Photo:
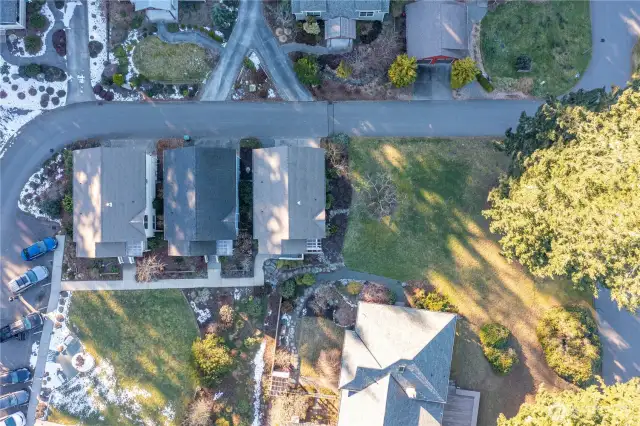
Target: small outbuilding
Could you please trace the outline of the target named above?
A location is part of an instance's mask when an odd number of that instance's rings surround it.
[[[327,47],[334,49],[349,49],[356,37],[356,20],[342,17],[328,19],[325,23],[325,40],[327,40]]]
[[[409,56],[417,58],[420,62],[433,64],[438,63],[448,63],[468,55],[467,8],[464,3],[455,1],[429,0],[420,0],[406,5],[406,32],[407,52]]]

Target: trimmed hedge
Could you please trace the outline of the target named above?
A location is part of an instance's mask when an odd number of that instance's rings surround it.
[[[494,88],[492,84],[482,73],[477,73],[476,78],[478,82],[483,88],[486,92],[490,93],[494,91]]]
[[[585,308],[576,306],[556,307],[546,312],[540,321],[537,328],[537,335],[544,352],[547,363],[560,377],[581,387],[585,387],[594,383],[595,377],[600,371],[602,351],[596,324],[589,310]]]
[[[509,341],[511,334],[507,328],[498,323],[488,323],[481,327],[479,335],[482,345],[484,354],[494,371],[499,374],[504,375],[509,373],[518,361],[518,357],[516,352],[513,348],[509,347]]]

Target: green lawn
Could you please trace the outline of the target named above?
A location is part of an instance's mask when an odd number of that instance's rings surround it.
[[[149,36],[140,41],[133,52],[133,61],[139,73],[153,81],[169,83],[201,83],[213,68],[214,63],[212,55],[205,49],[194,44],[166,44],[154,36]]]
[[[137,387],[148,392],[151,396],[135,398],[141,406],[141,413],[133,415],[140,422],[148,420],[157,424],[165,424],[166,419],[161,412],[169,403],[175,411],[174,424],[179,424],[196,386],[196,377],[190,365],[191,345],[198,333],[193,313],[179,290],[155,290],[151,291],[93,292],[77,292],[73,294],[69,315],[72,327],[89,352],[98,358],[104,358],[114,366],[118,389],[130,389]],[[82,419],[86,424],[121,424],[128,421],[122,417],[126,407],[107,405],[103,421],[96,418]],[[68,422],[68,416],[61,412],[58,417]]]
[[[584,0],[577,1],[511,1],[501,4],[494,11],[489,11],[481,23],[481,38],[480,42],[484,66],[486,70],[499,86],[502,78],[516,79],[523,77],[531,77],[534,81],[532,93],[537,96],[548,94],[558,95],[568,92],[577,82],[576,74],[583,75],[591,57],[591,30],[589,2]],[[517,57],[522,54],[529,55],[532,59],[532,71],[528,73],[518,73],[514,66]]]
[[[452,376],[459,386],[482,392],[479,425],[494,425],[499,412],[513,415],[525,398],[542,382],[550,389],[567,387],[545,363],[535,332],[538,319],[547,308],[563,303],[584,301],[589,295],[577,294],[565,280],[535,280],[516,263],[508,263],[501,254],[495,236],[491,235],[486,222],[481,215],[489,189],[497,183],[498,177],[508,167],[508,159],[503,153],[496,151],[489,140],[402,139],[353,139],[349,149],[351,174],[356,191],[343,252],[347,267],[400,280],[423,280],[448,296],[464,318],[460,320],[453,361]],[[521,361],[507,377],[496,376],[484,356],[476,333],[485,322],[498,322],[508,327],[514,336]],[[399,202],[393,214],[380,221],[369,218],[357,190],[361,187],[364,177],[384,171],[391,176],[399,194]]]

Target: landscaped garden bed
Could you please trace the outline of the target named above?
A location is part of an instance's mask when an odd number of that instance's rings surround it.
[[[535,280],[515,262],[510,263],[501,255],[501,249],[481,213],[486,204],[487,194],[508,166],[509,158],[495,149],[490,141],[479,139],[391,139],[352,139],[349,145],[350,176],[355,189],[344,250],[345,263],[350,268],[404,281],[419,280],[446,297],[459,312],[458,329],[453,358],[451,376],[458,386],[483,392],[478,425],[494,425],[499,412],[511,417],[524,400],[543,382],[548,389],[567,389],[570,385],[554,373],[544,360],[543,350],[536,336],[537,322],[548,308],[566,303],[590,304],[590,294],[576,292],[566,280]],[[482,326],[490,322],[498,322],[509,329],[514,348],[520,360],[506,377],[497,375],[485,357],[478,335]],[[383,197],[371,198],[373,185],[382,190]],[[368,200],[388,201],[369,205]]]
[[[277,94],[275,87],[269,78],[266,72],[263,68],[257,53],[251,52],[249,56],[243,61],[243,65],[237,78],[231,95],[231,99],[239,101],[262,101],[266,100],[279,101],[281,100]]]
[[[142,423],[175,425],[180,423],[184,417],[197,385],[191,362],[191,345],[199,334],[190,307],[179,290],[142,291],[102,292],[77,292],[73,294],[68,320],[68,328],[79,340],[85,349],[96,361],[96,366],[90,373],[81,373],[62,385],[57,387],[50,398],[52,408],[48,420],[52,422],[102,424]]]
[[[591,27],[589,2],[576,1],[556,2],[535,2],[520,1],[500,3],[487,13],[481,22],[480,44],[484,69],[491,77],[496,90],[519,91],[539,97],[549,94],[555,96],[563,94],[575,86],[586,69],[591,57]],[[528,58],[529,67],[526,60],[517,61],[519,57]]]
[[[72,241],[72,236],[68,235],[65,241],[62,269],[62,280],[77,281],[117,281],[122,280],[122,267],[117,258],[101,258],[97,259],[83,258],[76,257],[76,243]]]
[[[148,239],[148,249],[141,258],[136,258],[137,280],[143,282],[151,280],[174,279],[182,279],[207,278],[207,264],[202,256],[170,256],[168,252],[168,243],[164,238],[164,233],[157,233],[153,238]],[[149,268],[154,269],[150,273],[144,272]],[[153,266],[149,265],[153,262]]]
[[[48,32],[52,29],[55,19],[50,9],[45,0],[34,0],[27,3],[26,17],[27,19],[26,30],[15,30],[7,31],[7,45],[10,54],[19,57],[34,57],[43,55],[46,51],[46,40]]]

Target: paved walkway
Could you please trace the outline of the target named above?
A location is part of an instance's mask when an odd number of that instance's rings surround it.
[[[27,425],[33,425],[35,421],[35,415],[42,383],[42,379],[44,372],[51,337],[53,330],[53,322],[50,318],[46,318],[42,330],[39,346],[39,350],[34,373],[34,377],[31,386],[31,392],[27,415]],[[55,312],[58,304],[58,296],[60,291],[62,262],[64,252],[62,248],[64,247],[65,236],[57,236],[59,250],[54,251],[54,256],[52,268],[51,291],[47,309],[47,313]]]
[[[198,31],[182,31],[173,33],[169,32],[165,23],[158,23],[157,26],[158,29],[157,34],[160,39],[165,42],[170,44],[191,43],[212,51],[217,52],[222,49],[222,45],[217,41],[205,35]]]

